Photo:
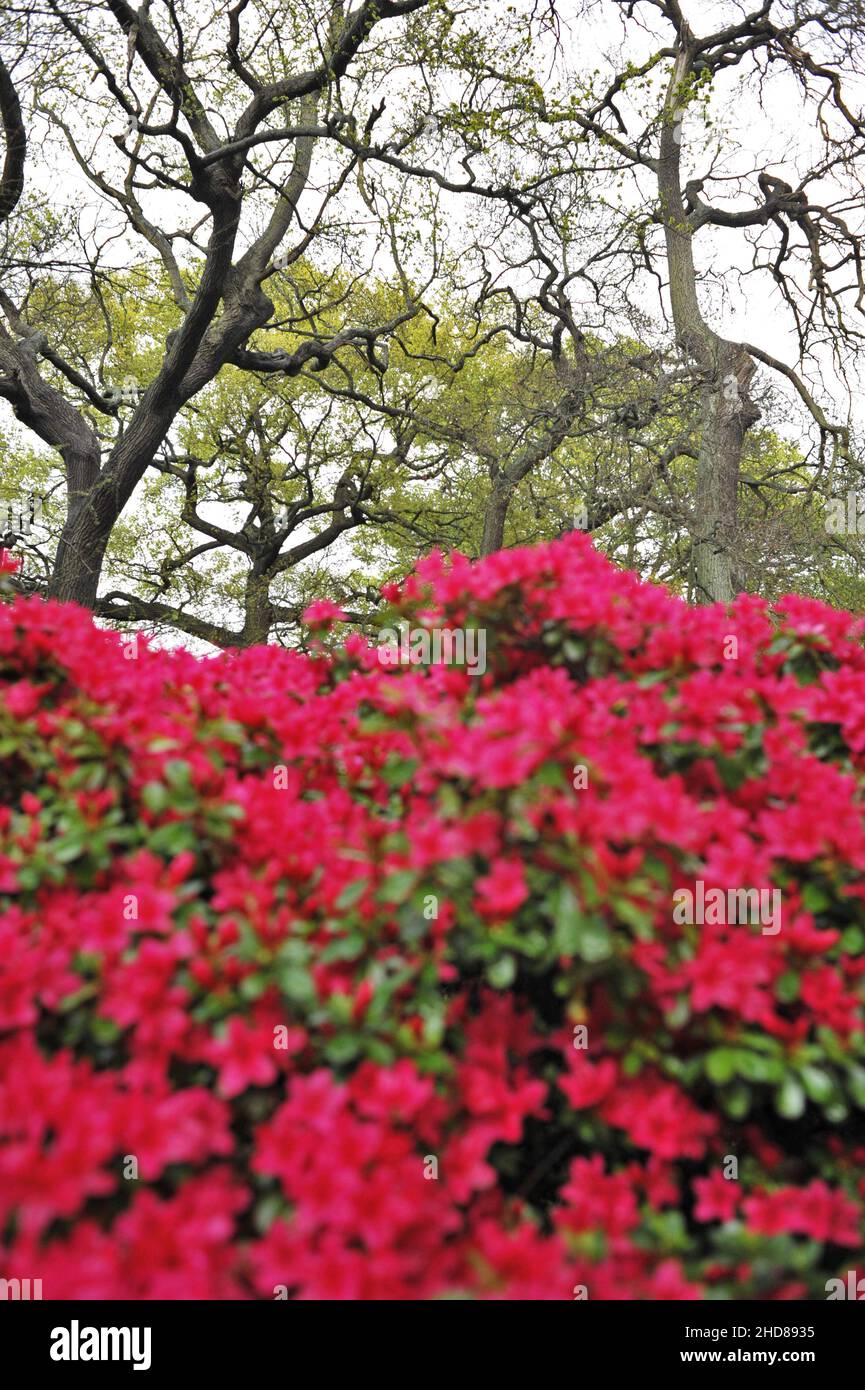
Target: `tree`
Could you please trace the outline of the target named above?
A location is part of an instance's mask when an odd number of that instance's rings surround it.
[[[602,0],[596,4],[535,7],[528,22],[539,31],[538,54],[553,45],[558,56],[555,81],[504,73],[479,54],[475,64],[480,107],[489,111],[519,84],[527,119],[522,136],[526,159],[548,171],[546,202],[569,250],[594,238],[592,250],[581,249],[567,285],[584,283],[600,310],[643,315],[652,286],[670,317],[675,342],[701,393],[701,421],[691,530],[697,590],[703,598],[729,600],[742,583],[739,549],[739,505],[744,442],[760,417],[754,382],[759,367],[778,374],[816,429],[815,482],[821,487],[861,473],[842,397],[856,379],[850,368],[863,336],[861,183],[864,127],[847,87],[854,87],[859,68],[851,6],[808,8],[767,0],[752,9],[730,4],[726,22],[697,34],[677,0]],[[726,292],[747,275],[752,306],[760,280],[775,290],[778,308],[787,314],[796,358],[791,366],[761,343],[725,337],[714,325],[718,313],[707,292],[719,281]],[[798,125],[795,149],[784,139],[759,152],[712,129],[712,113],[748,101],[759,112],[764,101],[796,99]],[[561,148],[580,148],[584,178],[602,212],[593,225],[567,233],[568,174],[561,170]],[[568,68],[567,53],[601,49],[618,17],[623,21],[623,45],[591,77]]]
[[[855,340],[859,330],[847,328],[844,289],[850,266],[855,268],[852,307],[860,310],[863,290],[860,235],[843,219],[850,206],[847,192],[826,203],[808,190],[836,166],[847,173],[861,156],[865,127],[847,106],[837,73],[799,45],[831,32],[831,22],[808,14],[773,22],[768,4],[699,39],[689,27],[677,0],[664,0],[660,10],[673,30],[674,63],[665,99],[656,171],[668,262],[671,307],[678,341],[699,366],[704,379],[703,429],[695,503],[706,525],[695,551],[699,586],[712,598],[730,599],[735,591],[737,499],[744,437],[760,416],[749,390],[759,362],[774,365],[768,353],[747,343],[730,342],[713,330],[699,304],[693,249],[694,237],[702,227],[773,229],[778,246],[770,269],[795,319],[801,358],[822,329],[841,343]],[[826,108],[841,119],[840,132],[832,132],[830,116],[823,121],[824,149],[818,164],[800,171],[796,187],[763,169],[757,173],[758,197],[731,211],[702,197],[712,175],[683,182],[681,130],[691,91],[747,59],[761,72],[778,59],[797,77],[806,95],[813,80],[824,93]],[[828,425],[796,374],[791,377],[825,433]],[[843,448],[848,444],[844,430],[836,427],[835,436]],[[805,285],[800,270],[808,269]]]
[[[371,106],[369,96],[407,59],[422,77],[443,13],[427,0],[365,0],[360,6],[285,4],[279,10],[242,0],[228,15],[206,19],[181,5],[132,7],[121,0],[94,7],[51,0],[49,16],[24,10],[6,38],[11,55],[0,71],[0,102],[6,146],[0,213],[7,220],[19,208],[21,221],[7,233],[0,343],[0,389],[21,423],[63,456],[68,509],[50,587],[52,595],[94,606],[110,532],[133,492],[168,441],[180,412],[227,366],[297,375],[307,363],[321,369],[350,347],[360,347],[372,361],[389,334],[418,310],[407,298],[391,320],[349,324],[330,337],[309,331],[307,306],[297,300],[278,324],[270,284],[318,243],[333,248],[350,178],[363,182],[363,162],[386,102]],[[37,306],[42,267],[25,245],[52,222],[37,202],[23,203],[28,117],[39,131],[45,155],[61,141],[100,202],[120,211],[122,236],[159,257],[173,297],[175,321],[162,343],[151,343],[154,370],[144,381],[125,388],[104,377],[117,323],[109,312],[85,362],[76,362],[58,346],[51,322],[40,322]],[[97,311],[104,313],[113,270],[98,225],[84,240],[84,266],[63,265],[71,300],[79,296],[83,274]],[[430,115],[406,101],[388,138],[404,151],[423,139]],[[370,247],[352,247],[358,263],[385,237],[396,260],[408,247],[384,209]],[[269,350],[265,330],[289,327],[300,338],[291,352]],[[18,81],[27,85],[27,114],[22,110]],[[62,56],[72,45],[76,72]],[[422,28],[411,17],[429,10]]]
[[[4,37],[2,259],[0,389],[27,430],[63,456],[67,506],[47,589],[87,604],[107,619],[176,626],[222,645],[254,642],[294,625],[315,563],[363,609],[373,576],[438,543],[481,553],[581,523],[624,557],[697,597],[728,599],[771,558],[774,583],[793,573],[801,586],[809,557],[843,581],[858,561],[859,544],[820,525],[824,497],[861,476],[842,394],[860,339],[861,249],[853,189],[861,171],[862,128],[843,83],[857,66],[848,11],[811,13],[772,0],[698,37],[675,0],[616,0],[458,13],[441,0],[315,5],[242,0],[223,18],[183,6],[50,0],[49,16],[23,8]],[[712,110],[780,72],[815,110],[816,148],[755,154],[711,125]],[[773,285],[796,333],[794,365],[747,337],[724,336],[713,291],[741,279]],[[38,181],[64,150],[92,201],[78,210]],[[813,447],[792,448],[775,434],[791,396],[815,426]],[[625,21],[623,47],[591,74],[572,52],[601,51],[618,16]],[[26,133],[43,160],[25,194]],[[767,370],[789,395],[779,408]],[[61,35],[80,71],[61,55]]]

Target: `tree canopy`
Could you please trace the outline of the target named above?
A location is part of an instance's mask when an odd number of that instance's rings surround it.
[[[612,555],[697,601],[795,589],[860,606],[859,443],[854,409],[863,329],[861,47],[856,7],[779,3],[680,6],[679,0],[606,0],[462,6],[439,0],[247,0],[213,11],[196,3],[52,0],[47,5],[9,4],[0,44],[0,110],[4,139],[0,208],[0,440],[9,540],[25,561],[18,586],[85,604],[105,620],[187,635],[218,646],[298,640],[300,614],[313,593],[330,593],[363,625],[377,604],[379,585],[437,546],[476,554],[584,528]],[[21,525],[27,497],[43,498],[40,525]],[[826,516],[852,494],[841,526]]]

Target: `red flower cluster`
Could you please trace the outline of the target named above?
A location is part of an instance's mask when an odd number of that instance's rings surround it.
[[[486,673],[451,664],[384,664],[364,637],[335,638],[336,606],[314,604],[315,657],[265,647],[208,660],[121,643],[77,609],[20,598],[0,608],[0,1277],[41,1278],[45,1298],[753,1298],[818,1297],[863,1244],[865,893],[865,653],[861,623],[812,601],[790,598],[773,609],[753,597],[700,611],[612,566],[577,535],[546,546],[498,553],[477,564],[434,554],[387,594],[382,626],[485,630]],[[673,896],[700,883],[702,896],[753,906],[683,920]],[[760,895],[781,903],[766,931]]]

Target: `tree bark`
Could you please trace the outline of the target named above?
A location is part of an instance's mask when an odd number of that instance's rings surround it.
[[[692,239],[700,221],[686,210],[681,181],[681,131],[686,102],[683,94],[694,60],[693,37],[684,21],[679,36],[678,51],[666,97],[657,174],[667,253],[670,299],[677,341],[685,354],[695,361],[702,375],[701,412],[702,420],[692,537],[696,581],[701,601],[730,602],[737,592],[736,563],[738,516],[738,488],[745,435],[760,414],[748,392],[756,367],[745,348],[718,335],[706,322],[699,305]]]
[[[245,647],[266,644],[274,618],[274,613],[270,598],[271,576],[259,573],[254,567],[248,572],[245,589],[244,626],[237,645]]]
[[[748,386],[756,368],[747,353],[733,344],[720,341],[715,370],[702,390],[702,428],[697,467],[694,535],[694,573],[699,596],[702,600],[731,602],[739,588],[737,558],[738,487],[744,441],[747,430],[760,415],[748,396]]]
[[[486,556],[502,548],[504,543],[504,530],[513,489],[512,485],[500,478],[494,481],[485,509],[480,555]]]
[[[70,602],[95,610],[99,583],[110,531],[98,527],[86,500],[69,513],[58,543],[54,568],[47,589],[47,597],[62,602]]]

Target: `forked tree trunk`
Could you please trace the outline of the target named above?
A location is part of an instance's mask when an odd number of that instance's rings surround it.
[[[721,337],[708,325],[700,309],[692,240],[698,224],[686,209],[681,185],[681,145],[686,86],[694,57],[686,24],[667,93],[657,166],[658,186],[667,252],[670,298],[677,341],[685,354],[695,362],[703,379],[701,395],[701,431],[692,535],[695,577],[700,601],[730,602],[737,592],[738,488],[745,435],[761,414],[748,393],[756,366],[744,347]]]

